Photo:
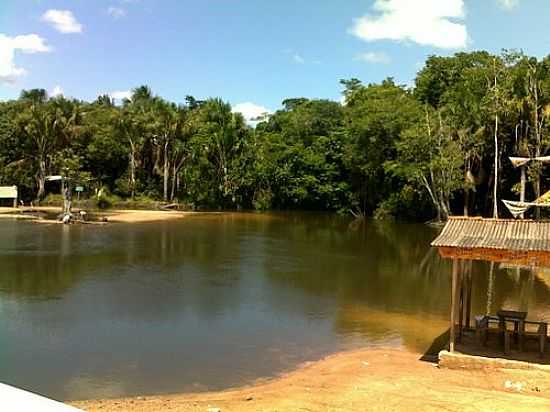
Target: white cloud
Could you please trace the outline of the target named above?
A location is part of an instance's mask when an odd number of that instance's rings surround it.
[[[294,53],[292,57],[293,61],[298,64],[303,64],[305,63],[305,59],[299,54],[298,53]]]
[[[126,16],[126,10],[122,8],[112,6],[107,9],[107,13],[112,17],[115,19],[118,19]]]
[[[27,35],[19,35],[12,38],[6,36],[2,36],[6,39],[11,40],[12,45],[14,49],[18,49],[25,53],[33,54],[34,53],[48,52],[52,50],[45,42],[43,38],[35,34],[31,34]]]
[[[380,64],[387,64],[391,62],[391,59],[386,53],[382,52],[364,52],[366,53],[362,53],[355,56],[355,60],[369,63]]]
[[[502,8],[506,10],[511,10],[515,8],[519,5],[519,0],[497,0],[497,4]]]
[[[443,49],[458,49],[466,46],[468,36],[466,26],[455,20],[463,21],[465,13],[464,0],[376,0],[373,7],[375,14],[369,14],[363,17],[356,19],[350,31],[354,35],[361,39],[369,42],[379,40],[410,41],[425,46],[432,46]]]
[[[285,49],[281,51],[288,56],[295,64],[300,64],[300,65],[308,63],[301,53],[300,53],[293,49],[289,48]],[[311,62],[314,64],[318,64],[322,63],[318,60],[315,60]]]
[[[43,14],[41,19],[46,22],[50,24],[58,31],[62,33],[81,33],[83,28],[82,24],[78,22],[72,12],[68,10],[64,10],[50,9]]]
[[[233,108],[233,113],[241,113],[247,122],[249,124],[255,126],[259,121],[261,119],[265,118],[273,112],[266,107],[249,102],[244,103],[236,104]]]
[[[46,44],[44,39],[35,34],[22,35],[11,37],[1,34],[0,35],[0,83],[7,83],[12,84],[20,77],[27,73],[25,69],[16,66],[15,61],[15,53],[18,51],[29,54],[49,52],[52,49]]]
[[[64,92],[60,85],[56,85],[52,90],[50,93],[50,96],[53,97],[63,96],[64,94]]]
[[[133,93],[129,90],[125,90],[127,91],[114,91],[107,94],[113,99],[120,100],[126,99],[130,99],[132,94]]]

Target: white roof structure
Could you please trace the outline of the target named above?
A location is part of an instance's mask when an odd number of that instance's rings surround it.
[[[28,412],[82,412],[82,410],[76,408],[41,396],[24,390],[0,383],[0,400],[2,412],[19,412],[23,411]]]

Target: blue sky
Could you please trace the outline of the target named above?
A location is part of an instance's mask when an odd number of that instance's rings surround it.
[[[180,103],[188,93],[198,98],[219,96],[235,105],[246,103],[243,110],[252,112],[262,107],[276,111],[283,99],[290,97],[340,98],[339,79],[357,77],[366,83],[379,81],[391,75],[401,84],[411,84],[426,57],[431,54],[449,55],[459,51],[483,49],[498,53],[502,48],[523,49],[526,53],[541,57],[550,52],[550,0],[261,0],[0,0],[0,99],[15,98],[22,88],[40,87],[84,100],[92,100],[103,92],[122,97],[130,89],[142,84],[150,85],[154,93]]]

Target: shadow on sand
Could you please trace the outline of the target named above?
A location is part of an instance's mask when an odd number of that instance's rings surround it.
[[[421,361],[432,362],[438,362],[438,356],[440,351],[448,348],[449,341],[450,337],[450,329],[447,329],[446,331],[434,339],[430,346],[422,356],[420,359]]]

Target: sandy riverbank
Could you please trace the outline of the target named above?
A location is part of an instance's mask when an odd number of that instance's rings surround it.
[[[102,216],[106,217],[108,222],[131,223],[162,221],[180,219],[196,212],[170,211],[162,211],[140,210],[115,210],[112,211],[101,213]]]
[[[418,360],[420,356],[406,351],[371,349],[341,353],[326,358],[320,361],[304,365],[295,371],[272,380],[233,390],[200,394],[186,394],[163,396],[149,396],[123,399],[68,402],[73,405],[88,411],[218,411],[224,412],[281,411],[502,411],[550,411],[550,381],[547,374],[539,371],[500,370],[484,371],[450,370],[438,368],[435,364]],[[523,383],[523,389],[506,389],[506,381]]]
[[[126,223],[139,223],[172,220],[180,219],[197,212],[172,211],[170,210],[165,211],[159,210],[107,210],[105,211],[94,211],[92,212],[96,217],[105,218],[107,222]],[[42,206],[32,208],[26,207],[17,209],[4,207],[0,209],[0,217],[14,217],[30,219],[35,218],[32,213],[47,213],[52,214],[60,212],[60,207],[52,207]],[[50,220],[40,220],[43,222],[50,222]],[[77,208],[74,212],[78,212]]]

